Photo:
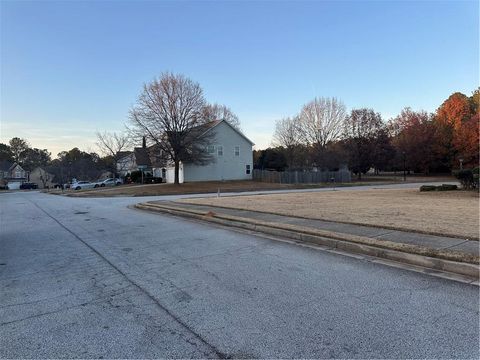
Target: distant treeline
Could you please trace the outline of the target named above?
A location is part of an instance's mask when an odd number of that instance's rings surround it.
[[[462,166],[472,168],[479,165],[479,118],[480,90],[476,89],[470,97],[458,92],[453,94],[441,104],[435,113],[428,113],[422,110],[418,111],[406,108],[396,117],[385,123],[380,114],[371,109],[355,109],[347,113],[342,102],[334,98],[316,98],[302,108],[298,115],[278,120],[271,148],[254,152],[254,168],[259,169],[290,170],[315,168],[325,170],[335,170],[345,163],[355,174],[360,175],[373,168],[376,172],[402,170],[405,166],[407,170],[427,174],[432,172],[441,173],[449,172]]]
[[[27,171],[31,171],[39,166],[56,177],[52,181],[59,182],[64,182],[71,181],[72,177],[77,177],[80,179],[97,179],[106,171],[110,171],[115,168],[111,157],[107,156],[103,157],[93,152],[85,152],[75,148],[68,151],[63,151],[58,154],[56,159],[51,160],[51,153],[44,149],[31,148],[29,144],[26,140],[15,137],[10,140],[8,145],[0,143],[0,161],[15,162],[19,164]]]

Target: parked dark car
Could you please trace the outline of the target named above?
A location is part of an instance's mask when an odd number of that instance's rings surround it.
[[[20,185],[20,189],[24,189],[22,190],[29,189],[38,189],[38,185],[35,183],[24,183]]]

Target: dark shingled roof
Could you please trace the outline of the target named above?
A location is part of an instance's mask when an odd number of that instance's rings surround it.
[[[149,155],[147,149],[142,147],[138,147],[134,149],[135,160],[138,167],[139,166],[144,166],[151,167],[151,163]]]
[[[132,154],[132,151],[119,151],[121,152],[117,152],[117,155],[116,153],[118,159],[121,159],[127,156],[128,155]]]
[[[0,171],[9,171],[10,169],[14,164],[14,163],[4,160],[2,161],[0,161]]]

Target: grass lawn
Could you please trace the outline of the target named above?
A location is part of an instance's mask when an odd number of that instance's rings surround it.
[[[432,192],[421,192],[415,189],[378,189],[374,190],[350,190],[309,193],[300,193],[229,197],[193,199],[184,199],[185,202],[250,210],[308,218],[343,222],[417,231],[441,235],[459,236],[471,239],[479,239],[479,200],[478,193],[462,191]]]
[[[230,192],[256,191],[261,190],[271,190],[303,188],[318,188],[332,185],[326,184],[279,184],[262,182],[248,181],[210,181],[208,182],[198,182],[184,183],[180,185],[168,184],[125,185],[114,187],[83,190],[74,191],[70,190],[65,192],[67,195],[77,197],[100,197],[123,196],[149,196],[172,195],[183,194],[206,193],[216,193],[219,189],[221,193]],[[59,195],[61,191],[56,190],[50,192]]]
[[[307,184],[283,184],[262,182],[250,181],[210,181],[206,182],[198,182],[184,183],[179,185],[169,184],[147,184],[143,185],[133,184],[114,187],[80,190],[67,190],[63,193],[74,197],[100,197],[123,196],[154,196],[203,193],[216,193],[219,189],[221,193],[230,192],[238,192],[267,190],[300,189],[331,187],[331,183]],[[356,186],[363,185],[399,183],[396,181],[386,180],[380,181],[376,179],[372,181],[365,181],[340,184],[336,184],[337,187],[346,186]],[[62,190],[51,190],[46,192],[53,194],[62,194]]]
[[[304,184],[282,184],[252,181],[210,181],[206,182],[197,182],[185,183],[180,185],[168,184],[152,184],[142,185],[134,184],[115,187],[80,190],[66,190],[62,193],[75,197],[100,197],[123,196],[153,196],[204,193],[216,193],[219,189],[221,193],[234,192],[291,189],[306,189],[313,188],[332,187],[332,183]],[[368,185],[377,184],[385,184],[404,183],[398,177],[386,176],[369,176],[359,180],[353,179],[351,183],[336,184],[336,187]],[[451,177],[424,177],[412,176],[408,178],[408,182],[437,181],[450,181],[455,180]],[[46,192],[53,194],[62,194],[61,190],[47,190]]]

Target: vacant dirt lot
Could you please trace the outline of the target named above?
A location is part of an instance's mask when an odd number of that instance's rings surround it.
[[[183,201],[188,202],[266,212],[300,217],[369,225],[399,229],[403,229],[436,234],[458,236],[477,240],[479,236],[479,198],[477,193],[461,191],[439,192],[420,192],[415,189],[380,189],[378,190],[354,190],[266,195],[215,198],[203,199],[188,199]]]

